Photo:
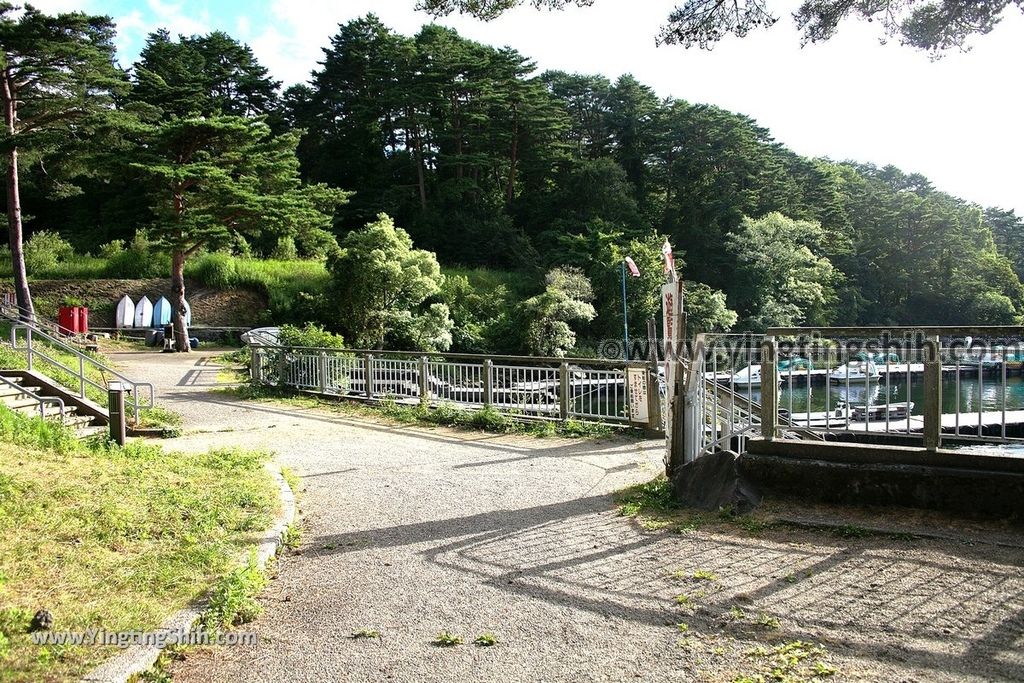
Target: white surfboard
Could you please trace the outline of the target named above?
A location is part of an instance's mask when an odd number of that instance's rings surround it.
[[[153,306],[148,297],[144,296],[135,304],[135,311],[134,326],[137,328],[150,328],[152,325],[153,311]]]
[[[135,305],[133,301],[129,296],[125,295],[118,303],[116,307],[116,312],[115,327],[120,328],[129,328],[134,326],[135,316]]]

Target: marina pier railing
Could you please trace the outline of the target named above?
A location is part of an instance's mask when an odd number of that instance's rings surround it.
[[[434,406],[447,405],[469,410],[489,408],[521,420],[574,420],[661,431],[660,389],[656,366],[649,362],[597,359],[497,356],[347,349],[251,346],[250,375],[253,383],[348,399],[374,402],[391,401],[402,404]]]
[[[1024,443],[1024,327],[971,327],[811,328],[773,328],[764,335],[698,334],[684,358],[684,424],[682,452],[686,462],[718,450],[744,451],[747,438],[861,441],[919,446],[931,450],[946,446]]]

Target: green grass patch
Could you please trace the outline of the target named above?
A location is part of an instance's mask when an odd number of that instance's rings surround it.
[[[351,634],[351,639],[377,639],[381,637],[380,631],[372,628],[363,628],[355,631]]]
[[[262,608],[256,600],[256,596],[263,590],[268,580],[265,572],[257,563],[255,551],[251,551],[246,564],[235,568],[218,581],[211,592],[208,606],[200,622],[208,629],[220,629],[251,622],[262,612]]]
[[[755,671],[734,678],[732,683],[766,683],[772,681],[794,683],[822,681],[835,675],[838,670],[830,661],[829,653],[820,645],[806,641],[795,640],[782,643],[770,648],[759,646],[748,652],[747,657],[752,660]]]
[[[239,549],[253,542],[268,527],[278,507],[277,485],[264,467],[266,454],[221,449],[204,454],[167,453],[156,446],[134,442],[125,447],[79,442],[57,426],[0,408],[0,630],[4,642],[0,670],[4,682],[75,679],[116,651],[112,648],[63,645],[34,646],[27,631],[27,621],[38,609],[50,610],[55,631],[85,631],[91,628],[109,631],[152,630],[162,619],[202,595],[222,576],[215,593],[218,619],[233,622],[252,612],[247,600],[257,585],[251,564],[236,570]]]

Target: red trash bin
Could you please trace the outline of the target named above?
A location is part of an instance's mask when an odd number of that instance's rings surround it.
[[[81,306],[83,307],[78,307],[79,311],[78,320],[78,332],[82,334],[86,334],[89,332],[88,319],[88,315],[89,311],[87,307]]]
[[[79,307],[69,306],[63,306],[59,308],[58,323],[58,328],[61,333],[66,335],[70,335],[78,332],[79,322]]]

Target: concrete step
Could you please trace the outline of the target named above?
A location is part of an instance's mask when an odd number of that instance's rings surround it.
[[[39,402],[35,399],[22,394],[14,397],[6,397],[0,402],[12,410],[20,412],[38,412],[39,408]],[[53,410],[56,412],[56,405]]]

